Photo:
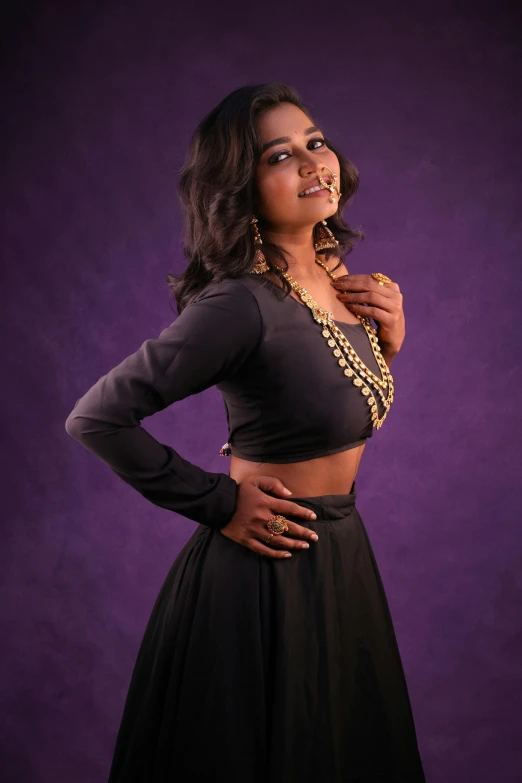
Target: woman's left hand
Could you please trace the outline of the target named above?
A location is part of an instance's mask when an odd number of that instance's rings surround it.
[[[350,274],[339,277],[330,284],[339,291],[336,298],[345,303],[348,310],[358,315],[372,317],[378,324],[377,335],[382,351],[392,355],[396,354],[401,348],[405,335],[405,319],[403,309],[403,298],[397,283],[393,282],[380,285],[371,275],[361,274]]]

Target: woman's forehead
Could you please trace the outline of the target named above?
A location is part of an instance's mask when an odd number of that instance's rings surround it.
[[[257,125],[258,133],[261,141],[266,141],[275,136],[284,135],[301,135],[310,125],[310,118],[298,107],[292,104],[283,103],[265,110],[258,117]]]

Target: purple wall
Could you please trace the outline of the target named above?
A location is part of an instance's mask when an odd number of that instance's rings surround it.
[[[404,296],[408,335],[393,368],[397,392],[393,411],[366,449],[357,483],[358,505],[374,545],[393,613],[429,783],[514,783],[520,779],[521,664],[520,441],[521,272],[521,69],[520,20],[501,3],[437,5],[314,3],[292,10],[288,4],[217,4],[211,14],[192,4],[122,2],[99,4],[45,2],[13,11],[4,25],[3,149],[7,154],[7,185],[3,210],[3,430],[4,520],[2,542],[2,780],[6,783],[91,783],[105,780],[134,660],[153,602],[172,561],[194,529],[194,523],[149,504],[64,433],[64,422],[76,400],[103,374],[174,319],[164,275],[182,267],[180,214],[175,186],[190,134],[202,115],[233,89],[243,84],[274,80],[294,84],[325,129],[360,169],[361,188],[346,216],[368,236],[347,261],[351,272],[383,271],[399,282]],[[208,470],[228,471],[228,462],[217,454],[228,434],[220,394],[213,388],[146,421],[147,429]]]

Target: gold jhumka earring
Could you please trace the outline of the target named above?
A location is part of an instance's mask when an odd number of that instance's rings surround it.
[[[326,220],[322,220],[316,225],[316,229],[314,232],[314,248],[317,253],[328,248],[335,248],[340,245],[327,225]]]
[[[256,248],[254,258],[254,263],[249,274],[262,274],[266,272],[270,269],[263,252],[262,247],[263,242],[257,225],[258,220],[254,215],[251,220],[251,225],[253,226],[254,244]],[[314,232],[314,249],[317,252],[330,248],[334,249],[340,245],[327,225],[326,220],[323,220],[316,225]]]
[[[263,252],[262,247],[263,242],[257,225],[258,219],[253,215],[251,219],[251,224],[253,228],[253,237],[255,248],[254,263],[249,274],[262,274],[266,272],[270,269]],[[317,253],[327,249],[335,249],[340,245],[327,225],[326,220],[322,219],[316,226],[314,230],[314,248]],[[321,185],[330,192],[329,201],[334,202],[343,195],[337,188],[338,176],[326,165],[322,167],[328,169],[331,173],[331,183],[326,182],[322,176],[318,173],[318,179]]]
[[[330,248],[334,249],[340,245],[327,225],[326,220],[323,219],[316,227],[316,232],[314,232],[314,247],[317,252]],[[329,166],[323,166],[331,172],[332,181],[328,184],[320,174],[318,174],[319,183],[331,193],[329,199],[332,203],[336,201],[336,190],[339,198],[342,194],[337,189],[337,176]]]
[[[258,220],[254,215],[251,220],[251,225],[253,226],[254,244],[256,248],[254,258],[254,264],[249,274],[262,274],[269,271],[269,266],[266,261],[262,248],[263,243],[257,225]]]

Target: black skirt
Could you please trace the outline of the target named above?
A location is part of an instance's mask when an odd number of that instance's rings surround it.
[[[317,520],[286,517],[316,531],[320,539],[307,550],[293,550],[291,559],[267,558],[200,524],[172,564],[156,601],[137,656],[114,752],[109,783],[318,783],[425,783],[406,681],[386,596],[368,536],[355,504],[355,483],[351,493],[290,499],[317,512]]]

